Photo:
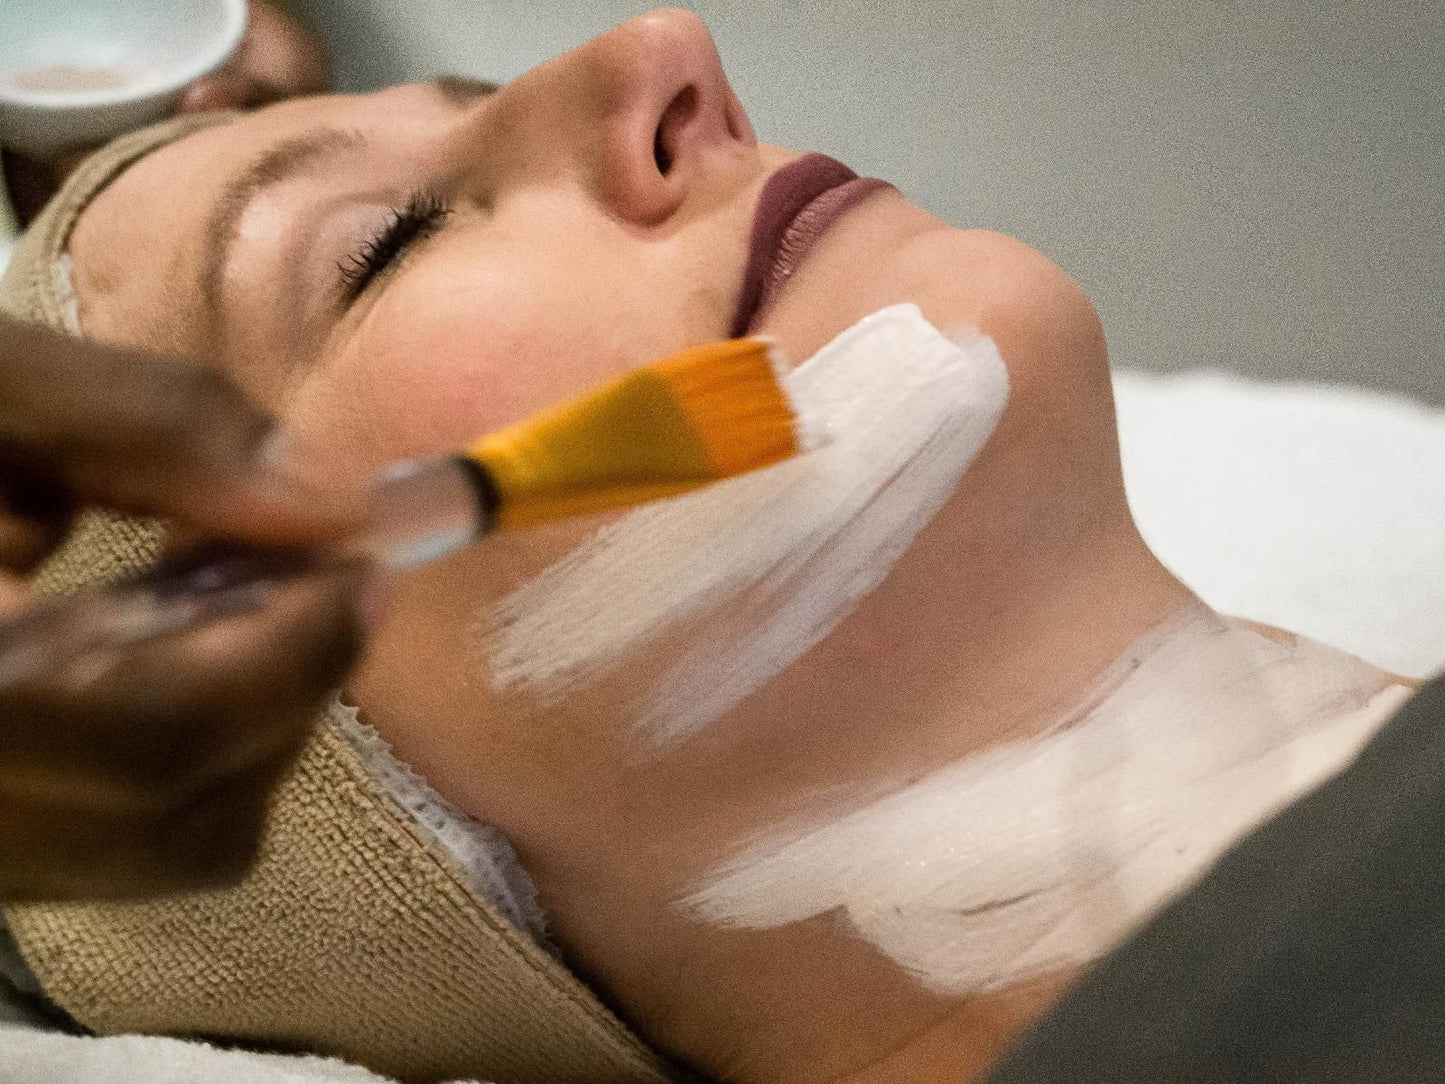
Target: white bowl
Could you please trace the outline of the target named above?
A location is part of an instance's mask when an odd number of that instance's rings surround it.
[[[40,158],[69,147],[98,143],[161,118],[174,107],[186,85],[221,66],[238,46],[246,26],[247,0],[0,0],[0,144]]]

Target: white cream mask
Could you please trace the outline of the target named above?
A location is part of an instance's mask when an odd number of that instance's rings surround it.
[[[992,341],[973,332],[951,341],[926,322],[915,305],[898,305],[877,312],[847,330],[784,379],[802,418],[823,430],[827,443],[815,452],[677,499],[632,511],[487,611],[478,628],[483,664],[496,690],[523,711],[596,687],[625,662],[637,658],[684,624],[705,634],[679,638],[687,646],[650,657],[659,670],[644,699],[620,708],[649,739],[665,743],[682,739],[717,719],[824,638],[886,575],[943,503],[989,438],[1007,402],[1008,374]]]
[[[1282,643],[1202,608],[1189,610],[1145,638],[1112,668],[1078,710],[1037,737],[995,747],[858,808],[801,822],[745,850],[682,904],[696,916],[729,927],[765,930],[838,910],[860,935],[936,992],[964,995],[984,992],[1098,957],[1199,873],[1239,835],[1341,768],[1412,692],[1356,658],[1308,641]]]

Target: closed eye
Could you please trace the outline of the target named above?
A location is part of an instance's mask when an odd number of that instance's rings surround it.
[[[348,308],[362,295],[370,284],[401,259],[412,246],[436,233],[451,214],[451,207],[438,193],[427,191],[418,191],[412,195],[404,207],[392,209],[385,225],[358,248],[338,262],[338,286],[342,304]]]

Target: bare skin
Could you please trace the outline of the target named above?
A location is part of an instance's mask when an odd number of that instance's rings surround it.
[[[824,642],[699,737],[664,757],[639,765],[626,719],[629,695],[648,689],[648,667],[627,671],[613,700],[571,700],[520,721],[491,687],[468,636],[478,613],[586,538],[596,522],[565,524],[500,538],[397,585],[391,620],[346,692],[395,749],[454,803],[507,832],[538,887],[568,961],[656,1043],[719,1078],[812,1084],[972,1078],[1054,997],[1066,974],[981,997],[946,997],[926,990],[830,916],[759,934],[713,929],[680,912],[675,901],[740,845],[816,797],[922,773],[1044,726],[1142,633],[1193,599],[1138,538],[1122,489],[1103,332],[1088,300],[1058,267],[1024,245],[988,231],[954,229],[885,191],[862,203],[824,236],[760,325],[801,360],[857,319],[891,302],[914,301],[937,327],[974,326],[995,340],[1012,379],[1009,406],[988,447],[888,579]],[[83,216],[71,245],[88,334],[184,351],[220,341],[220,365],[350,475],[398,457],[440,452],[653,357],[728,334],[759,189],[795,152],[758,143],[700,22],[683,11],[660,11],[633,21],[487,95],[455,86],[402,87],[371,96],[287,102],[153,153],[116,181]],[[203,290],[207,219],[225,185],[258,152],[321,126],[339,131],[303,171],[263,191],[240,218],[210,315]],[[447,216],[351,302],[339,300],[336,271],[421,188],[447,202]],[[683,125],[659,127],[686,88],[697,103]],[[136,206],[165,206],[172,230],[157,237]],[[672,167],[661,171],[653,153],[664,137]],[[155,275],[125,274],[139,254]]]

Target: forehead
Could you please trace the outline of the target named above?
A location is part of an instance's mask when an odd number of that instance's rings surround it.
[[[422,138],[429,120],[442,121],[454,115],[458,104],[487,85],[458,80],[446,80],[362,96],[329,95],[282,103],[200,131],[155,150],[126,169],[95,197],[78,219],[69,243],[75,291],[87,337],[184,354],[204,354],[200,289],[208,220],[229,183],[244,175],[250,164],[280,143],[319,126],[354,128],[372,133],[389,132],[395,139]]]

